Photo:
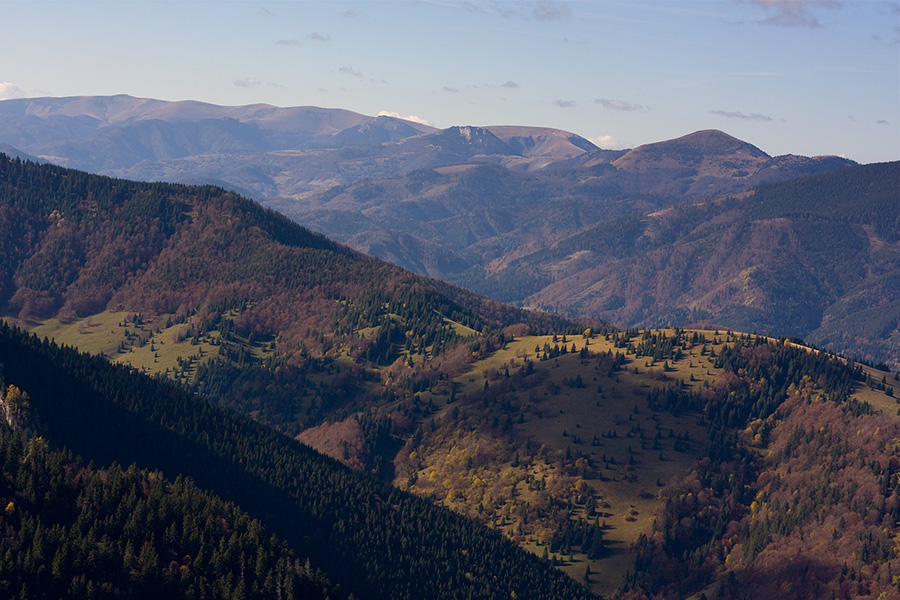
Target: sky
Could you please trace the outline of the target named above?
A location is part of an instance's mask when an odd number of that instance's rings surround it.
[[[196,100],[224,105],[264,104],[342,108],[368,115],[391,114],[443,128],[455,125],[522,125],[557,128],[576,133],[605,148],[627,148],[716,128],[757,146],[768,154],[839,155],[864,163],[900,160],[900,0],[782,0],[364,1],[322,1],[0,0],[0,98],[125,94],[165,100]]]

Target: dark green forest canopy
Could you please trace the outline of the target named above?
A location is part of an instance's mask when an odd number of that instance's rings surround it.
[[[120,598],[325,599],[332,585],[300,560],[280,541],[237,507],[197,488],[189,479],[179,477],[172,483],[159,473],[139,470],[133,465],[125,471],[115,464],[101,471],[83,464],[67,452],[50,449],[43,438],[28,436],[0,423],[0,503],[4,508],[0,541],[0,595],[14,600]]]

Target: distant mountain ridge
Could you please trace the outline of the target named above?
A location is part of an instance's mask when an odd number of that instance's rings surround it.
[[[369,117],[345,110],[310,107],[279,108],[262,104],[226,107],[191,101],[169,102],[125,96],[21,99],[0,102],[0,141],[27,155],[69,167],[136,180],[221,185],[253,198],[331,237],[424,274],[464,282],[459,275],[470,269],[493,269],[520,255],[630,212],[664,208],[688,198],[739,192],[752,186],[851,165],[852,161],[835,157],[771,157],[754,146],[719,131],[709,130],[624,151],[602,150],[576,134],[549,128],[518,126],[455,126],[442,130],[391,117]]]
[[[728,191],[767,181],[846,166],[852,162],[832,157],[770,157],[751,145],[716,131],[699,132],[674,140],[645,145],[628,152],[602,150],[581,136],[552,128],[525,126],[452,127],[444,130],[393,117],[361,115],[350,111],[309,106],[284,108],[264,104],[221,106],[195,101],[171,102],[120,95],[59,98],[12,99],[0,102],[0,141],[32,156],[67,167],[145,181],[221,183],[263,201],[279,198],[303,198],[332,186],[406,174],[417,169],[464,163],[496,163],[515,170],[539,170],[556,165],[582,170],[610,164],[620,172],[633,174],[623,189],[630,193],[694,195]]]
[[[425,166],[469,161],[477,157],[492,157],[491,161],[511,160],[522,169],[597,148],[580,136],[545,128],[496,128],[499,137],[486,128],[456,127],[444,130],[389,116],[370,117],[342,109],[303,107],[281,108],[264,104],[230,107],[191,101],[170,102],[121,96],[19,99],[0,101],[0,142],[62,166],[139,180],[194,181],[219,181],[250,192],[256,199],[301,195],[333,185],[404,172]]]
[[[773,182],[848,166],[854,163],[837,157],[772,157],[749,144],[718,131],[705,131],[627,151],[587,150],[574,157],[556,160],[540,169],[518,169],[514,158],[495,164],[473,163],[419,169],[400,176],[371,179],[301,199],[272,199],[266,204],[329,236],[413,270],[467,285],[481,277],[480,269],[492,274],[510,261],[592,227],[634,213],[650,213],[692,199],[728,193],[740,193],[762,182]],[[508,140],[516,139],[516,128],[487,128],[501,133]],[[569,144],[564,138],[553,133],[550,145]],[[443,254],[441,264],[424,259]],[[429,140],[428,136],[405,142],[411,144]],[[541,153],[535,140],[534,158]]]

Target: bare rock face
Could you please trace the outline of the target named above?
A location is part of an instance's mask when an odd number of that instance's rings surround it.
[[[0,378],[0,417],[6,425],[16,430],[23,431],[30,431],[33,427],[30,405],[30,400],[28,394],[14,385],[3,386]]]

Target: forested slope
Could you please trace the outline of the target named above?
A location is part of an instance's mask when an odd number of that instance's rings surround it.
[[[0,476],[0,502],[5,508],[0,520],[0,595],[16,600],[118,598],[325,599],[332,587],[322,575],[311,571],[308,563],[302,565],[295,554],[237,507],[197,488],[189,479],[166,480],[160,472],[149,472],[132,466],[125,470],[114,464],[104,470],[86,466],[68,452],[51,449],[44,438],[31,436],[0,424],[0,455],[4,456]],[[27,395],[13,385],[0,392],[0,404],[27,402]]]
[[[758,339],[733,345],[715,358],[715,364],[726,372],[701,393],[663,394],[656,399],[660,409],[699,411],[707,423],[712,441],[708,455],[689,473],[673,480],[660,494],[665,503],[656,516],[654,531],[637,542],[637,569],[627,580],[625,598],[683,597],[703,591],[710,597],[744,600],[771,598],[893,598],[900,593],[897,523],[900,512],[900,455],[897,443],[900,433],[894,402],[886,403],[884,413],[856,397],[863,381],[893,397],[899,383],[878,384],[859,367],[833,356],[786,344],[774,344]]]
[[[897,283],[900,260],[900,163],[886,163],[853,167],[760,187],[745,195],[712,202],[679,206],[649,214],[636,214],[584,232],[515,261],[487,279],[477,291],[505,299],[516,293],[527,296],[525,303],[570,314],[592,314],[623,326],[688,325],[694,323],[712,323],[745,331],[797,336],[841,353],[897,367],[900,306]]]
[[[32,410],[51,444],[63,446],[99,464],[136,462],[140,467],[162,471],[167,477],[187,476],[261,519],[266,527],[284,538],[301,557],[307,557],[345,590],[367,598],[571,598],[590,597],[584,588],[536,557],[520,549],[497,533],[431,503],[354,473],[274,431],[213,406],[172,385],[44,341],[0,325],[0,355],[6,381],[29,394]]]
[[[218,188],[130,182],[0,157],[0,308],[31,329],[51,322],[53,337],[65,336],[64,327],[72,329],[70,344],[85,345],[116,360],[164,374],[292,434],[330,418],[344,418],[360,409],[358,401],[374,387],[378,369],[415,360],[417,370],[427,367],[467,337],[521,323],[527,328],[567,327],[561,318],[522,311],[487,300],[453,286],[419,276],[336,244],[255,203]]]

